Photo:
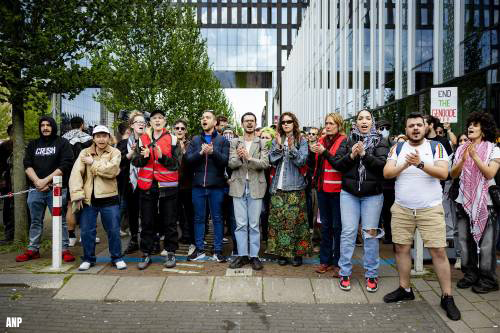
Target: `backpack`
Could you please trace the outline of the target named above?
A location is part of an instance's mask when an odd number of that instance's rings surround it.
[[[431,149],[433,157],[434,157],[435,154],[436,148],[439,143],[438,141],[430,140],[429,140],[431,147]],[[397,144],[396,151],[396,155],[398,156],[401,151],[403,146],[405,142],[398,142]]]

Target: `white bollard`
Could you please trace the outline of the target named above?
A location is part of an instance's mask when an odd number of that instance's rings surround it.
[[[54,176],[53,179],[53,198],[52,219],[52,270],[60,270],[62,262],[62,176]]]
[[[419,232],[418,229],[415,231],[414,244],[414,268],[411,272],[412,275],[423,275],[427,273],[424,269],[423,263],[424,257],[424,252],[423,241]]]

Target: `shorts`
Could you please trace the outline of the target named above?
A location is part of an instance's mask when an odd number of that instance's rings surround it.
[[[447,247],[446,238],[446,226],[444,216],[444,210],[442,204],[436,206],[431,208],[417,209],[416,210],[403,207],[395,203],[391,208],[392,218],[391,222],[392,236],[393,243],[397,244],[412,245],[416,227],[417,227],[424,242],[424,247],[429,248],[442,248]]]

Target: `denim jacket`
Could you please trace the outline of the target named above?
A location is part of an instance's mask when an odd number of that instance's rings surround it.
[[[306,186],[307,183],[305,177],[298,170],[306,164],[308,155],[308,146],[307,141],[303,138],[301,138],[298,147],[295,145],[289,149],[285,149],[282,144],[280,147],[276,142],[276,140],[273,140],[269,158],[270,164],[276,167],[276,173],[272,180],[270,191],[271,194],[276,193],[281,172],[281,168],[285,168],[283,173],[282,188],[283,191],[292,191],[303,190]]]

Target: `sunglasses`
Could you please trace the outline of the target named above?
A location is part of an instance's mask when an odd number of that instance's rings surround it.
[[[293,124],[294,121],[292,120],[284,120],[283,119],[282,124],[287,124],[288,125]]]
[[[175,127],[175,130],[183,130],[181,131],[187,130],[183,127]]]
[[[386,126],[382,126],[378,128],[381,130],[387,130],[385,129],[390,130],[390,127]]]
[[[309,134],[308,132],[308,135],[315,136],[318,134],[310,132]]]

